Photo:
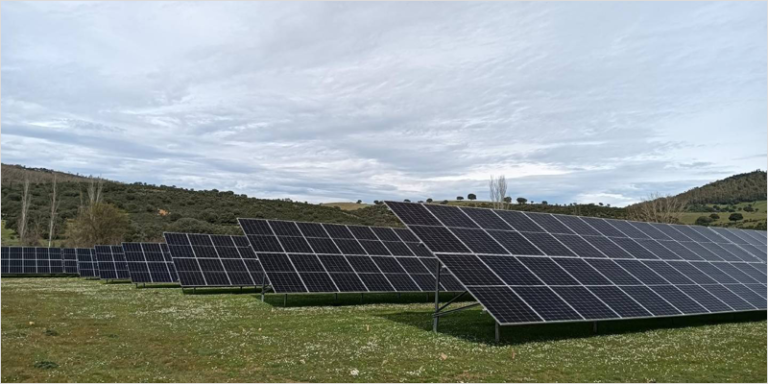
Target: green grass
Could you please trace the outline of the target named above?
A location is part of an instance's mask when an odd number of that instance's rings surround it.
[[[768,205],[768,201],[754,201],[756,202],[734,204],[734,206],[743,208],[750,204],[758,210],[756,212],[738,211],[737,212],[742,214],[744,218],[742,221],[755,220],[761,222],[766,222]],[[680,218],[680,222],[683,224],[693,225],[698,217],[703,216],[709,216],[712,212],[684,212]],[[720,225],[733,224],[727,218],[732,214],[729,212],[715,212],[721,217],[717,220],[713,221],[712,225]],[[713,206],[713,204],[706,204],[709,206]],[[724,207],[724,204],[719,206]]]
[[[272,381],[311,382],[482,382],[621,381],[766,382],[766,312],[710,317],[602,323],[600,335],[592,335],[590,323],[502,328],[502,344],[493,343],[493,320],[479,310],[470,310],[443,318],[439,334],[430,333],[432,304],[426,303],[423,293],[397,299],[395,295],[366,296],[367,305],[359,305],[359,295],[340,296],[340,305],[334,307],[332,295],[290,296],[287,307],[282,307],[282,296],[267,296],[267,303],[260,302],[256,292],[199,291],[209,294],[186,294],[177,288],[136,289],[132,284],[110,284],[74,278],[2,278],[2,382],[148,382],[268,382]]]
[[[14,246],[19,245],[18,238],[15,231],[11,229],[6,227],[6,223],[5,220],[2,220],[0,227],[2,243],[3,246]]]

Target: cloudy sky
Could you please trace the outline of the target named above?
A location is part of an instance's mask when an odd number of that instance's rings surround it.
[[[231,190],[257,197],[320,201],[449,198],[473,192],[486,199],[488,176],[505,174],[512,196],[553,203],[601,202],[624,206],[653,192],[676,193],[732,174],[766,168],[767,116],[766,3],[296,3],[37,3],[5,2],[2,6],[2,162],[101,176],[127,182],[139,181],[201,189]]]

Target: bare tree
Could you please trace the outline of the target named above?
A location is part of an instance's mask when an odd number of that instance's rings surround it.
[[[630,219],[640,221],[664,223],[677,223],[687,203],[687,202],[677,196],[668,195],[664,196],[658,193],[651,193],[641,202],[632,206],[628,207],[628,214]]]
[[[55,228],[57,213],[60,204],[60,200],[57,199],[57,179],[56,174],[54,174],[52,182],[51,202],[50,221],[49,220],[48,246],[50,249],[55,232]]]
[[[495,179],[491,174],[489,182],[489,187],[490,199],[495,209],[506,209],[507,201],[506,197],[507,193],[507,183],[504,174]]]
[[[29,210],[31,203],[31,195],[29,190],[30,182],[29,178],[27,173],[25,171],[24,176],[22,191],[22,199],[21,216],[18,222],[18,229],[19,239],[21,244],[26,245],[28,239],[29,231]]]

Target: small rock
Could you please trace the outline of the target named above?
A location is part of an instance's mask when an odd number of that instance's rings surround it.
[[[359,374],[359,370],[357,369],[353,369],[350,371],[350,375],[354,376],[358,376]]]

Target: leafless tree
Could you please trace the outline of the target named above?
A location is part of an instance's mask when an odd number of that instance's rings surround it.
[[[30,182],[29,177],[25,171],[22,192],[22,199],[21,216],[18,222],[18,231],[19,237],[21,244],[26,245],[28,239],[29,231],[29,210],[31,203],[31,195],[29,190]]]
[[[506,209],[507,201],[506,203],[507,187],[507,183],[504,174],[496,178],[491,174],[489,182],[489,187],[490,199],[495,209]]]
[[[641,221],[664,223],[674,223],[678,222],[681,214],[687,204],[685,200],[676,196],[669,195],[663,196],[658,193],[650,193],[643,201],[628,208],[629,219]]]
[[[48,247],[50,248],[52,244],[52,240],[54,236],[55,232],[55,228],[57,213],[60,204],[60,200],[57,199],[57,178],[55,173],[52,180],[51,205],[48,239]]]

